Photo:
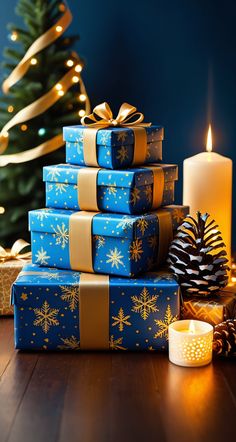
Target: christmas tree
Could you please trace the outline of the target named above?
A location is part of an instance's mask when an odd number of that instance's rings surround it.
[[[27,212],[32,209],[44,206],[44,187],[42,183],[42,167],[46,164],[52,164],[64,161],[64,150],[58,148],[63,145],[62,134],[63,125],[79,124],[82,116],[89,111],[89,102],[80,73],[83,67],[83,62],[73,50],[73,45],[79,36],[69,36],[64,34],[71,21],[72,16],[66,4],[61,1],[51,0],[19,0],[15,12],[23,18],[24,27],[20,28],[9,24],[10,40],[14,43],[13,47],[5,49],[3,68],[6,77],[3,86],[4,93],[0,98],[0,118],[2,129],[0,136],[0,204],[0,245],[10,246],[13,241],[20,237],[28,240],[27,225]],[[44,154],[53,150],[57,151],[44,156]],[[40,146],[37,150],[31,150],[36,147]],[[29,158],[35,158],[29,162]]]

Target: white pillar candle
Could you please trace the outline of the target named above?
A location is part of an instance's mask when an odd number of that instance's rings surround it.
[[[196,320],[181,320],[172,323],[169,327],[169,360],[174,364],[187,367],[198,367],[206,365],[210,363],[212,359],[213,326],[205,322]]]
[[[219,230],[221,231],[223,240],[226,245],[227,256],[230,264],[231,256],[231,228],[232,206],[232,160],[212,151],[212,144],[211,127],[209,126],[207,141],[207,151],[189,158],[184,161],[183,178],[183,205],[190,205],[190,211],[191,215],[195,216],[196,212],[209,213],[215,220],[219,226]]]

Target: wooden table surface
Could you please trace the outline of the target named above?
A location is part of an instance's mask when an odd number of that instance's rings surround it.
[[[236,419],[236,366],[234,361],[218,360],[205,368],[191,369],[178,367],[168,362],[167,355],[155,353],[30,353],[18,352],[14,350],[13,333],[13,320],[1,318],[0,326],[0,442],[52,442],[56,441],[81,442],[134,442],[138,441],[147,442],[151,441],[160,442],[178,441],[185,442],[225,442],[235,440]]]

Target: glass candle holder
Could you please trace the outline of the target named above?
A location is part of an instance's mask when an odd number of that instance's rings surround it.
[[[206,365],[210,363],[212,359],[213,326],[205,322],[196,320],[181,320],[172,323],[169,327],[169,360],[174,364],[187,367],[198,367]]]

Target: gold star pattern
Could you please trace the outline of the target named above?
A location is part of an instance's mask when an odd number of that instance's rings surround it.
[[[66,246],[69,240],[69,235],[68,228],[67,230],[64,223],[61,224],[63,225],[57,225],[57,227],[52,229],[56,232],[52,235],[55,237],[56,237],[56,243],[57,245],[61,245],[61,247],[63,250]]]
[[[44,302],[41,308],[35,308],[34,311],[36,318],[34,321],[34,325],[37,326],[41,326],[44,333],[47,334],[50,329],[51,326],[57,326],[59,325],[59,321],[57,320],[57,316],[59,312],[59,309],[50,308],[50,307],[47,301],[44,301]]]
[[[135,239],[130,246],[130,251],[131,259],[135,261],[136,262],[141,259],[141,254],[143,253],[142,244],[142,240],[140,239]]]
[[[60,288],[62,292],[61,299],[69,304],[69,307],[71,312],[75,311],[78,307],[79,299],[79,292],[80,294],[79,286],[75,285],[70,287],[64,286],[60,286]]]
[[[154,321],[159,328],[159,330],[155,333],[154,338],[164,338],[165,336],[166,342],[168,339],[168,328],[170,324],[178,319],[177,316],[172,315],[170,305],[168,305],[165,313],[164,320],[157,320],[155,319]]]
[[[120,254],[122,253],[120,251],[119,252],[116,246],[114,249],[115,250],[110,250],[110,253],[105,255],[109,258],[106,262],[107,263],[111,263],[112,268],[115,267],[118,269],[119,269],[119,265],[125,266],[122,260],[122,258],[124,258],[124,256]]]
[[[58,349],[63,350],[79,350],[80,348],[80,343],[74,335],[70,336],[72,337],[66,338],[61,338],[61,340],[63,343],[63,345],[59,345],[58,348]]]
[[[126,348],[122,346],[123,338],[124,337],[117,338],[119,339],[114,339],[114,335],[111,335],[110,338],[109,344],[110,350],[127,350]]]
[[[134,187],[131,192],[131,201],[130,199],[131,204],[135,205],[140,199],[140,190],[136,187]]]
[[[28,295],[26,293],[22,293],[20,297],[23,301],[26,301],[28,299]]]
[[[156,304],[157,299],[157,295],[150,295],[149,292],[145,286],[139,296],[132,296],[131,299],[134,304],[133,308],[132,306],[132,311],[140,314],[143,320],[147,320],[147,317],[148,319],[150,313],[154,313],[159,311]]]
[[[124,329],[124,325],[129,326],[131,326],[131,324],[128,320],[130,317],[130,315],[125,315],[124,312],[123,308],[121,307],[118,312],[117,316],[112,316],[112,318],[114,321],[112,324],[112,326],[114,326],[118,325],[119,331],[121,331],[121,333]]]
[[[142,236],[144,235],[146,228],[147,230],[148,224],[147,220],[143,217],[141,217],[137,222],[137,226],[140,230],[142,234]]]
[[[128,150],[125,146],[121,146],[120,149],[117,150],[118,156],[117,154],[116,159],[118,159],[121,164],[127,159],[128,159]]]

